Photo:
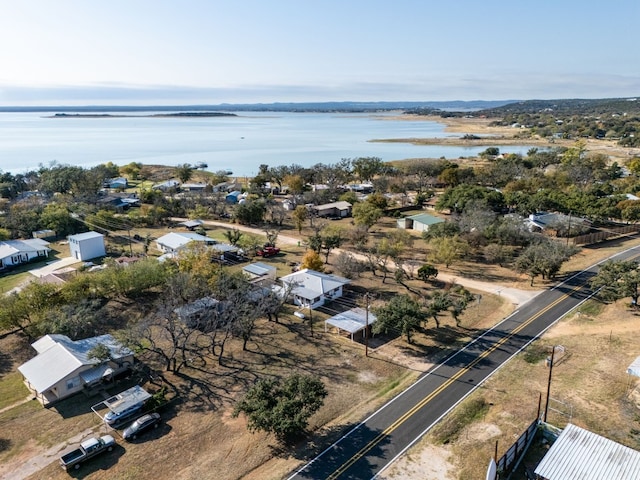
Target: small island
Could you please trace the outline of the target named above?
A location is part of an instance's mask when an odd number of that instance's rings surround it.
[[[163,113],[143,115],[114,114],[100,113],[57,113],[47,118],[111,118],[134,117],[194,117],[198,118],[205,117],[236,117],[237,115],[233,113],[219,112],[177,112],[173,113]]]

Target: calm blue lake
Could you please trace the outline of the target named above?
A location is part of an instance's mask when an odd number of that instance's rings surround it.
[[[452,159],[477,155],[487,147],[423,146],[395,143],[376,143],[369,140],[383,138],[438,137],[447,136],[442,123],[420,120],[390,120],[395,114],[367,114],[238,112],[236,117],[181,118],[161,117],[62,118],[51,118],[49,113],[0,113],[0,170],[19,174],[53,162],[88,167],[111,161],[118,165],[134,162],[170,165],[205,162],[211,171],[230,170],[237,176],[253,176],[261,163],[271,166],[297,164],[308,167],[318,163],[333,164],[344,158],[375,156],[385,161],[412,158],[442,158]],[[510,147],[509,152],[526,153],[528,146]]]

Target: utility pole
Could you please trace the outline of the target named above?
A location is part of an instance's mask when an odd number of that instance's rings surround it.
[[[555,345],[554,344],[552,351],[551,359],[550,361],[548,381],[545,408],[543,421],[546,423],[549,406],[550,390],[551,383],[552,377],[552,372],[554,360],[555,349]]]
[[[365,356],[368,357],[368,343],[369,335],[368,331],[369,327],[369,296],[368,291],[365,295],[366,306],[365,309]]]

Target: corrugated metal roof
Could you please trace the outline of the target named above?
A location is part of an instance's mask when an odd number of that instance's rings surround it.
[[[547,480],[640,480],[640,452],[569,423],[559,436],[535,470],[536,474]]]
[[[433,216],[428,214],[420,213],[405,218],[413,220],[414,222],[418,222],[427,225],[431,225],[444,222],[444,220],[438,217]]]
[[[84,233],[72,235],[69,236],[68,239],[72,239],[77,241],[81,241],[94,238],[104,237],[104,235],[94,231],[90,231]]]
[[[368,317],[365,309],[358,307],[341,313],[329,318],[330,319],[325,320],[325,324],[329,324],[352,334],[360,331],[366,328],[367,323],[370,325],[374,323],[378,319],[373,313],[369,312]]]
[[[90,359],[88,353],[91,349],[100,344],[107,346],[110,350],[112,359],[116,359],[128,356],[132,354],[130,350],[125,348],[110,335],[106,334],[77,341],[73,341],[63,335],[47,335],[32,344],[38,355],[17,368],[38,393],[42,393],[84,365],[92,365],[100,362],[94,358]]]

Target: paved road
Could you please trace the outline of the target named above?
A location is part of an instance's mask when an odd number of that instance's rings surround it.
[[[553,289],[545,291],[523,306],[495,327],[480,336],[465,347],[419,378],[417,382],[351,430],[317,457],[289,477],[289,480],[348,479],[372,479],[419,439],[447,413],[507,361],[550,327],[563,316],[588,298],[592,294],[588,286],[589,279],[597,273],[597,265],[568,279]],[[638,246],[614,256],[617,261],[638,256]]]

